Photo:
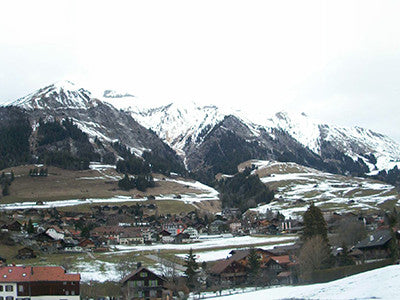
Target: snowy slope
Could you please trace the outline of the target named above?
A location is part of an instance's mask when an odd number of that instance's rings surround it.
[[[91,93],[83,88],[69,81],[60,81],[35,92],[8,104],[19,106],[28,110],[39,109],[63,109],[61,108],[70,109],[86,109],[97,105],[96,101],[91,100]]]
[[[377,159],[376,169],[391,169],[396,165],[400,166],[400,145],[388,137],[370,130],[357,127],[343,127],[326,124],[313,120],[303,113],[301,114],[292,114],[281,112],[275,115],[262,124],[268,128],[278,128],[287,132],[303,145],[318,154],[321,154],[321,142],[326,141],[332,143],[335,148],[356,160],[363,154],[368,154],[373,153]],[[371,172],[375,166],[369,165]]]
[[[199,106],[194,103],[190,103],[186,105],[179,105],[172,103],[169,105],[152,109],[148,109],[140,112],[131,111],[133,117],[142,125],[153,130],[179,154],[184,154],[184,148],[185,144],[191,141],[197,143],[201,143],[205,135],[218,123],[226,116],[215,106]]]
[[[151,128],[155,132],[180,155],[184,155],[187,142],[197,145],[201,144],[205,135],[217,124],[227,116],[232,115],[239,119],[243,124],[251,130],[254,136],[259,136],[261,128],[274,137],[273,130],[281,130],[287,133],[302,145],[321,156],[323,142],[329,142],[336,149],[355,160],[361,158],[368,166],[371,172],[375,170],[390,169],[396,165],[400,166],[400,145],[387,136],[365,129],[357,127],[343,127],[330,125],[315,121],[303,113],[299,114],[291,114],[284,112],[277,113],[271,117],[256,118],[243,112],[224,109],[214,106],[200,106],[193,103],[182,105],[172,103],[166,106],[142,110],[138,108],[131,110],[132,116],[140,123],[147,128]],[[370,163],[363,155],[373,153],[377,160],[376,165]]]
[[[227,296],[223,298],[227,300],[254,299],[344,299],[400,299],[400,291],[399,287],[400,273],[400,265],[394,265],[358,274],[334,281],[326,283],[300,286],[291,286],[271,288],[261,290],[253,292]]]
[[[272,161],[250,161],[241,165],[241,169],[252,164],[258,168],[252,172],[259,176],[262,182],[272,189],[276,191],[274,200],[271,203],[252,209],[264,213],[269,209],[274,211],[278,211],[288,217],[296,218],[303,213],[311,202],[318,206],[325,211],[340,212],[367,210],[379,211],[379,207],[387,201],[397,203],[400,199],[398,194],[394,186],[370,179],[344,176],[340,175],[327,173],[293,163],[288,163]]]

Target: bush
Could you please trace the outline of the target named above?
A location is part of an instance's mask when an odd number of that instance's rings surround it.
[[[313,271],[311,275],[311,279],[313,283],[321,283],[331,281],[342,278],[348,276],[360,273],[390,265],[393,262],[389,259],[384,260],[365,264],[357,265],[353,265],[333,268]]]

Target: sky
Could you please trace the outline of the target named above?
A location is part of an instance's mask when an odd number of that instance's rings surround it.
[[[71,80],[91,90],[113,89],[130,93],[155,105],[164,103],[194,101],[201,104],[214,104],[252,112],[256,111],[269,116],[278,111],[304,112],[313,118],[337,125],[365,127],[386,134],[400,143],[399,99],[400,89],[400,1],[339,0],[331,1],[288,0],[282,1],[257,0],[148,1],[40,1],[3,0],[0,4],[0,103],[16,99],[52,83],[62,80]]]

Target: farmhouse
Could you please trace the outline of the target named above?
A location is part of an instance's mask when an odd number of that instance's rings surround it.
[[[41,267],[19,266],[0,266],[0,299],[20,299],[25,298],[33,300],[46,298],[51,299],[80,300],[80,274],[69,274],[61,267],[53,267],[45,266]]]

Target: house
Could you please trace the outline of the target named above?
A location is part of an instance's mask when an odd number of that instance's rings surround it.
[[[174,238],[171,233],[165,230],[162,230],[159,234],[160,239],[162,243],[173,243],[174,239]]]
[[[53,227],[48,228],[45,233],[53,239],[56,240],[63,240],[65,235],[65,233],[59,228],[55,226],[51,226]]]
[[[189,234],[185,232],[182,232],[175,236],[174,241],[174,243],[179,244],[191,243],[192,241]]]
[[[36,258],[36,254],[35,253],[32,249],[28,247],[21,248],[23,249],[18,250],[18,255],[15,257],[18,259],[27,259]]]
[[[363,252],[364,259],[373,259],[386,258],[390,256],[390,252],[389,245],[392,239],[392,235],[390,230],[386,229],[384,230],[379,230],[370,235],[366,238],[362,240],[355,245],[355,248]]]
[[[189,235],[192,240],[198,240],[199,238],[199,233],[197,229],[193,227],[189,226],[191,227],[187,227],[184,231],[184,233],[190,234]]]
[[[226,222],[221,220],[216,220],[211,223],[209,228],[210,234],[217,234],[225,232],[227,228],[229,228],[226,224]]]
[[[247,279],[248,271],[248,263],[247,259],[250,253],[250,249],[245,249],[243,250],[234,250],[229,253],[231,256],[225,260],[217,261],[210,270],[210,274],[214,282],[222,283],[225,282],[229,282],[234,284],[238,284],[242,283]],[[260,259],[260,262],[266,261],[269,256],[273,255],[272,253],[266,250],[260,249],[255,249]]]
[[[0,266],[0,299],[28,299],[32,300],[47,299],[80,300],[80,274],[69,274],[61,267],[55,267],[43,266],[39,267],[21,266]]]
[[[120,234],[118,242],[121,245],[144,244],[144,240],[141,229],[140,231],[140,228],[130,227],[125,227]]]
[[[4,225],[2,226],[2,230],[7,231],[14,231],[18,232],[22,230],[23,227],[20,222],[15,220],[15,221],[12,222]]]
[[[122,280],[123,299],[172,299],[172,293],[166,288],[164,286],[166,282],[164,278],[161,277],[144,267],[143,268],[139,262],[137,268],[137,269]]]

